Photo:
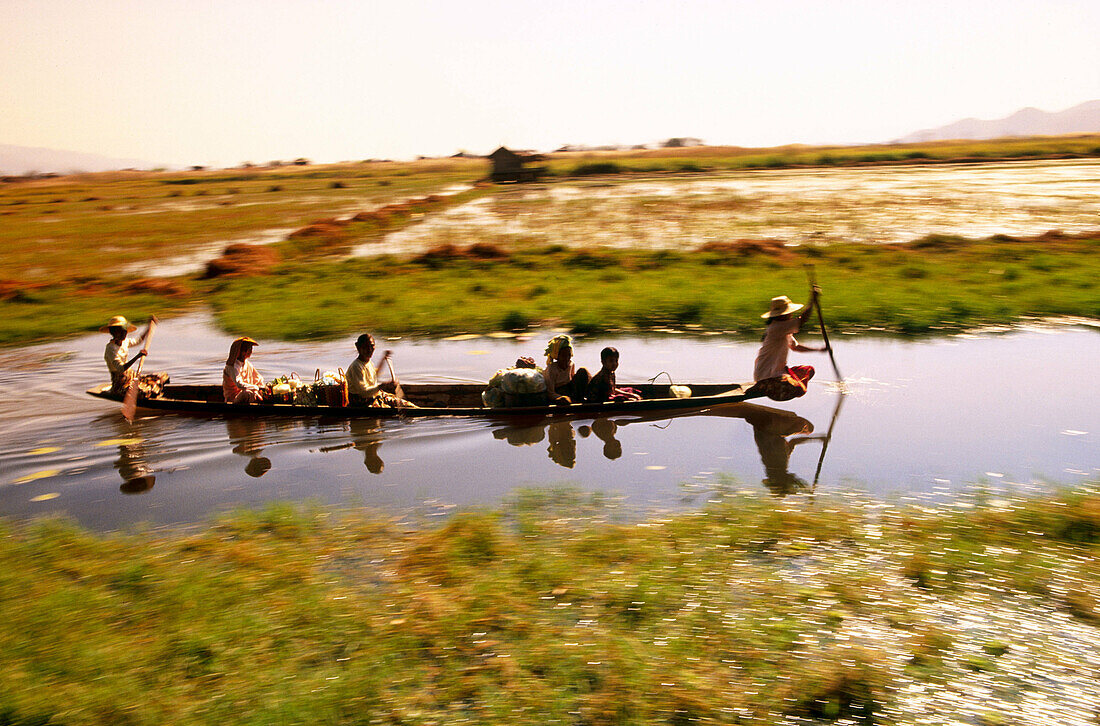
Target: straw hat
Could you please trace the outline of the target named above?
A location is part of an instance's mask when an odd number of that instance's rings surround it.
[[[245,344],[249,344],[253,346],[257,346],[258,342],[250,337],[246,336],[242,336],[234,340],[234,343]]]
[[[126,318],[122,316],[114,316],[109,320],[107,324],[99,329],[99,332],[104,333],[108,333],[110,328],[115,327],[120,327],[125,328],[127,332],[133,332],[137,330],[136,326],[128,322]]]
[[[794,303],[786,296],[780,296],[772,298],[769,311],[760,317],[767,319],[793,313],[798,311],[805,307],[804,304],[798,304]]]

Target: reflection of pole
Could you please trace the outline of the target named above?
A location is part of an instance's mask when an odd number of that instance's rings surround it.
[[[815,490],[818,483],[826,451],[828,446],[843,403],[845,399],[846,395],[844,391],[840,390],[834,412],[822,444],[821,450],[815,473],[811,491]]]

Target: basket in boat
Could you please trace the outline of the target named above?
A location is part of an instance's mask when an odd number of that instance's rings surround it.
[[[317,404],[336,407],[346,407],[348,403],[348,396],[346,378],[343,369],[339,369],[338,374],[327,373],[323,375],[318,368],[315,374],[315,380],[312,387],[315,395]]]
[[[286,376],[281,376],[273,380],[268,387],[268,391],[267,400],[272,403],[291,404],[296,403],[297,394],[303,387],[301,379],[295,371]]]

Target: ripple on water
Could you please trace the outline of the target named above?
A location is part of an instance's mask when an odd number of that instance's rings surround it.
[[[7,446],[0,454],[0,512],[21,517],[59,511],[95,528],[114,528],[138,521],[185,522],[200,520],[221,509],[279,499],[359,502],[383,508],[415,507],[430,499],[459,506],[495,503],[518,486],[572,486],[624,496],[625,507],[698,507],[712,497],[726,474],[756,491],[778,494],[801,490],[818,478],[818,490],[855,486],[882,497],[930,492],[949,497],[967,482],[984,480],[1024,489],[1046,479],[1070,483],[1097,476],[1100,391],[1079,385],[1079,361],[1100,348],[1095,330],[1066,326],[923,343],[845,338],[837,342],[837,356],[848,375],[844,397],[823,372],[806,397],[789,403],[733,407],[691,416],[622,416],[598,419],[500,422],[459,418],[426,420],[226,419],[171,415],[145,416],[128,425],[113,405],[85,396],[84,389],[102,379],[104,335],[6,351],[0,359],[0,432]],[[664,369],[678,381],[720,382],[744,378],[751,369],[756,345],[700,334],[655,338],[611,337],[577,341],[577,362],[592,366],[602,346],[613,343],[622,353],[621,382],[641,381]],[[403,382],[482,380],[521,355],[539,356],[547,330],[519,339],[484,336],[432,341],[405,339],[391,346]],[[200,314],[164,321],[146,367],[170,371],[175,382],[217,382],[230,339]],[[265,376],[346,365],[355,354],[349,341],[262,344],[254,359]],[[819,468],[823,434],[833,431]],[[959,377],[960,370],[987,374]]]

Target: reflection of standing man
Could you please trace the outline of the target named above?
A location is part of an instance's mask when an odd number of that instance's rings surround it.
[[[810,440],[824,440],[825,436],[808,436],[814,428],[811,422],[790,412],[745,403],[743,417],[753,428],[754,437],[765,471],[764,485],[775,495],[781,497],[792,493],[809,490],[810,486],[802,479],[789,471],[789,460],[795,446]]]

